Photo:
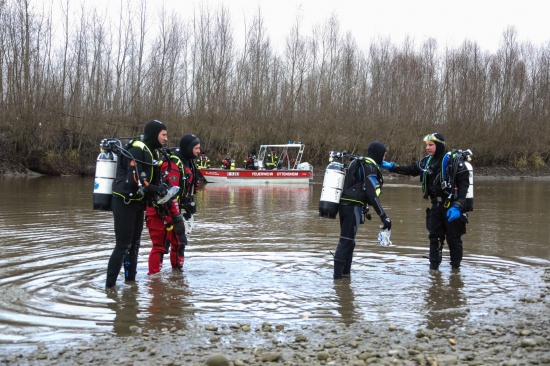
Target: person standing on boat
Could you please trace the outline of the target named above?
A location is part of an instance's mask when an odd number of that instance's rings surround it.
[[[430,252],[429,250],[430,270],[438,270],[441,260],[441,252],[443,243],[446,237],[448,243],[452,268],[456,270],[460,267],[463,255],[463,245],[461,236],[466,233],[467,213],[470,209],[466,203],[466,197],[470,183],[469,171],[464,163],[460,164],[447,152],[443,135],[439,133],[433,133],[424,137],[425,149],[428,155],[419,161],[407,166],[400,166],[392,162],[383,162],[381,166],[390,172],[412,176],[420,176],[424,198],[430,199],[432,206],[426,210],[426,226],[429,232]]]
[[[244,162],[245,162],[245,169],[250,170],[257,170],[256,156],[254,154],[249,152]]]
[[[340,238],[334,256],[334,279],[339,279],[350,276],[354,250],[356,244],[355,240],[359,224],[363,223],[363,210],[367,204],[374,208],[382,222],[382,230],[391,230],[391,221],[384,210],[380,202],[379,197],[382,191],[383,179],[379,166],[382,162],[386,151],[385,145],[380,142],[372,142],[368,147],[367,158],[356,158],[349,164],[339,204],[340,230]]]
[[[202,152],[197,160],[197,167],[200,169],[207,169],[211,167],[209,158],[208,157],[204,152]]]
[[[277,167],[278,161],[278,156],[276,155],[274,150],[273,149],[269,151],[264,160],[264,165],[266,169],[271,170],[275,169]]]
[[[200,142],[198,137],[192,134],[186,134],[181,138],[178,149],[166,159],[161,166],[162,181],[170,187],[180,187],[176,197],[164,204],[147,207],[147,214],[146,223],[152,242],[152,248],[150,252],[148,261],[149,275],[159,272],[162,268],[163,256],[168,253],[168,246],[170,250],[170,262],[173,269],[183,271],[185,248],[187,244],[187,237],[184,222],[184,218],[188,221],[196,211],[194,196],[199,187],[198,172],[195,161],[200,152]]]
[[[234,170],[235,168],[235,162],[230,156],[226,156],[222,161],[222,165],[221,168],[223,169],[230,170]]]
[[[140,245],[140,240],[143,229],[144,213],[147,201],[152,200],[154,196],[161,196],[166,194],[166,186],[153,184],[158,178],[158,167],[154,162],[159,158],[156,149],[161,148],[167,141],[167,130],[165,125],[156,119],[147,123],[144,128],[143,141],[131,141],[126,149],[121,153],[117,163],[116,177],[113,184],[112,212],[113,210],[115,238],[116,244],[108,262],[106,284],[106,289],[115,286],[118,275],[124,262],[125,281],[135,281],[137,263]]]

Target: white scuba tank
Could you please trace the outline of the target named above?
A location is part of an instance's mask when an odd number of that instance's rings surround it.
[[[110,151],[106,152],[101,152],[97,158],[95,178],[93,194],[93,210],[100,210],[111,211],[112,187],[116,174],[117,155]]]
[[[473,211],[474,188],[473,167],[468,161],[465,161],[464,163],[468,170],[469,174],[469,185],[466,196],[465,201],[465,211]]]
[[[338,212],[338,210],[340,199],[344,185],[345,177],[346,173],[345,172],[344,164],[339,162],[331,162],[326,168],[320,200],[319,207],[319,216],[329,218],[335,218]]]

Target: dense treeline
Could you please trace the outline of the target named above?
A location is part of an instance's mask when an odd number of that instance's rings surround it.
[[[542,169],[550,158],[550,44],[537,46],[518,42],[515,28],[504,29],[501,45],[495,55],[485,52],[474,42],[466,41],[458,48],[441,50],[433,38],[418,46],[408,39],[397,47],[387,39],[378,40],[366,50],[360,49],[351,34],[340,34],[338,18],[332,17],[308,35],[298,22],[289,30],[284,51],[276,55],[263,23],[261,8],[248,25],[243,46],[236,45],[228,9],[199,9],[186,19],[174,13],[149,9],[145,0],[112,2],[121,14],[115,23],[96,11],[89,11],[69,0],[60,1],[63,14],[61,22],[54,22],[52,14],[37,0],[0,0],[0,145],[2,169],[13,168],[13,164],[49,173],[92,173],[101,138],[139,135],[146,121],[155,118],[166,123],[173,144],[183,133],[194,132],[214,162],[229,153],[240,161],[247,151],[265,143],[284,143],[289,140],[306,143],[305,160],[323,166],[331,149],[341,149],[361,154],[370,141],[379,140],[388,144],[391,159],[402,162],[412,161],[422,155],[421,136],[433,132],[442,132],[452,147],[473,149],[477,165],[528,166]]]

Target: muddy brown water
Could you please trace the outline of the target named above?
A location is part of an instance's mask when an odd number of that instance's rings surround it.
[[[440,273],[429,273],[427,258],[427,234],[424,223],[424,213],[427,203],[421,196],[419,183],[414,179],[388,179],[381,199],[393,222],[392,247],[380,247],[376,239],[379,221],[376,217],[361,226],[358,235],[351,280],[332,280],[332,257],[339,235],[338,221],[317,217],[322,182],[317,181],[307,186],[246,186],[211,184],[204,186],[197,199],[199,209],[187,249],[184,273],[174,272],[166,267],[156,276],[147,276],[147,257],[151,246],[147,231],[143,235],[136,282],[125,284],[121,273],[115,292],[106,293],[104,286],[107,262],[114,244],[113,221],[111,212],[92,210],[93,178],[61,177],[0,177],[1,197],[0,224],[0,346],[24,346],[45,342],[62,344],[102,334],[129,335],[133,326],[148,329],[185,328],[188,323],[258,325],[264,322],[293,326],[388,322],[410,329],[446,327],[483,318],[500,306],[511,306],[543,288],[542,273],[550,264],[550,230],[549,212],[550,180],[523,180],[477,179],[475,187],[475,211],[471,214],[467,233],[464,237],[465,255],[461,272],[451,272],[446,248]]]

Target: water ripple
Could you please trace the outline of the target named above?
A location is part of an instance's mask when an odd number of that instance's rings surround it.
[[[61,177],[75,183],[58,187],[52,179],[27,188],[50,192],[31,204],[25,203],[26,191],[11,192],[20,205],[10,204],[0,214],[0,242],[4,255],[0,260],[3,275],[0,281],[0,344],[31,344],[42,341],[63,342],[105,333],[128,335],[132,326],[157,329],[175,326],[182,328],[189,322],[217,323],[222,322],[258,324],[266,321],[299,324],[342,322],[389,322],[410,329],[447,326],[482,318],[498,307],[513,306],[520,298],[537,296],[545,286],[541,279],[543,267],[550,264],[548,257],[534,249],[517,254],[512,230],[505,241],[499,242],[497,236],[482,240],[482,232],[474,228],[464,237],[466,254],[461,272],[450,270],[447,250],[440,272],[428,272],[426,234],[416,207],[400,206],[399,202],[409,202],[413,185],[394,185],[387,206],[395,225],[392,235],[394,246],[381,248],[376,241],[377,221],[373,220],[360,227],[351,279],[332,281],[332,255],[338,239],[338,221],[317,218],[318,191],[312,194],[312,188],[296,190],[280,187],[207,187],[198,198],[200,211],[186,251],[185,271],[181,274],[166,267],[157,275],[147,276],[147,257],[150,246],[148,232],[144,231],[136,283],[124,283],[122,274],[115,290],[104,290],[106,265],[114,244],[111,213],[91,211],[89,181]],[[39,214],[39,220],[24,211],[30,207]],[[488,246],[471,244],[493,240]],[[496,233],[495,227],[483,228]],[[71,194],[80,198],[67,200]]]

